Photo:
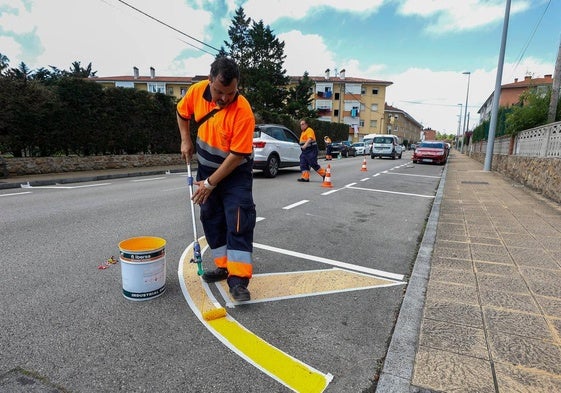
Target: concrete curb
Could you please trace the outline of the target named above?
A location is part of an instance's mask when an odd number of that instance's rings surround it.
[[[73,176],[64,176],[63,174],[55,175],[61,177],[47,177],[44,179],[39,179],[26,181],[22,179],[19,181],[10,181],[3,183],[0,179],[0,189],[6,189],[21,188],[26,185],[31,186],[46,186],[50,185],[86,182],[133,177],[160,175],[170,173],[181,173],[186,172],[186,169],[171,169],[169,170],[150,170],[119,173],[104,173],[101,170],[99,174],[90,175],[76,176],[75,171]]]

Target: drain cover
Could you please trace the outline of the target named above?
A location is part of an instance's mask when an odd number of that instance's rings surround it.
[[[462,184],[478,184],[487,185],[490,183],[483,181],[461,181]]]

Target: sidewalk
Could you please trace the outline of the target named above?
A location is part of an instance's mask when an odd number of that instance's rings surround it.
[[[549,392],[561,392],[561,207],[495,172],[484,172],[482,164],[453,150],[432,210],[377,388],[377,392]]]

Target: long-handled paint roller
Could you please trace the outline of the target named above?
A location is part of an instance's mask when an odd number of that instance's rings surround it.
[[[193,200],[192,200],[194,192],[193,187],[193,179],[190,162],[187,163],[188,178],[188,182],[190,198],[190,202],[192,222],[193,232],[194,236],[193,251],[193,257],[189,262],[197,264],[197,274],[200,276],[204,274],[204,271],[202,267],[202,260],[201,249],[200,244],[198,240],[196,224],[195,217],[195,209]],[[213,320],[224,317],[227,315],[225,308],[219,307],[202,313],[203,318],[208,321]]]
[[[187,163],[188,177],[188,182],[190,198],[191,215],[192,221],[192,225],[194,237],[194,253],[193,257],[190,262],[192,263],[196,263],[198,268],[197,273],[200,277],[204,272],[202,265],[202,261],[201,250],[200,245],[198,240],[196,224],[195,217],[195,209],[193,200],[192,200],[194,192],[193,187],[193,178],[191,170],[191,166],[189,162]]]

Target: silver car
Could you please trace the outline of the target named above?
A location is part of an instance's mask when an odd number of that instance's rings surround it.
[[[280,168],[292,167],[299,166],[301,150],[299,140],[294,133],[287,128],[281,125],[271,124],[259,124],[255,126],[253,138],[254,158],[254,169],[262,170],[265,177],[273,178],[277,175]]]
[[[398,158],[401,159],[403,150],[399,139],[396,135],[389,135],[378,136],[374,137],[370,154],[371,158],[373,159],[376,157],[382,158],[383,157],[390,157],[394,159]]]

